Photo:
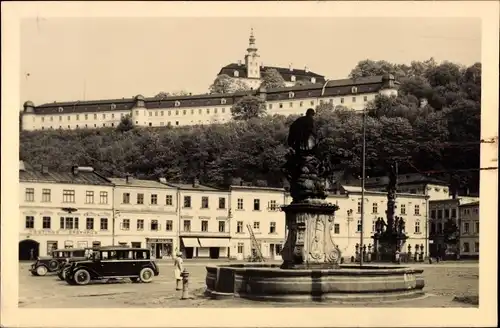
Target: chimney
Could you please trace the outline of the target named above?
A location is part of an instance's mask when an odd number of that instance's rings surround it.
[[[193,187],[197,187],[199,186],[199,182],[198,178],[194,178],[193,181],[192,187],[193,185]]]
[[[79,169],[78,171],[78,166],[72,166],[72,174],[74,175],[78,175]]]
[[[292,71],[293,71],[292,63],[290,63],[289,66],[289,70]]]
[[[131,183],[132,177],[130,174],[126,174],[126,175],[125,179],[127,184],[130,183]]]
[[[305,73],[308,73],[309,71],[308,67],[306,65],[304,69]]]
[[[42,165],[42,173],[44,174],[48,174],[49,172],[48,166],[44,165]]]

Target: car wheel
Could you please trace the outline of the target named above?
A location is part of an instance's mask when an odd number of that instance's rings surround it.
[[[51,260],[48,264],[49,269],[52,271],[56,271],[58,269],[59,265],[59,263],[55,260]]]
[[[154,274],[153,270],[150,268],[143,268],[140,272],[139,277],[140,281],[144,283],[148,283],[152,281]]]
[[[38,276],[42,276],[46,275],[48,271],[47,267],[42,265],[43,266],[38,266],[36,269],[36,273]]]
[[[90,274],[87,270],[83,269],[80,269],[76,271],[73,277],[74,282],[79,285],[85,285],[89,283],[91,279]]]
[[[65,280],[65,273],[63,269],[62,271],[58,272],[58,278],[63,281]]]
[[[139,278],[130,278],[131,282],[134,283],[138,283],[139,282]]]
[[[66,275],[65,277],[65,281],[70,285],[75,285],[75,283],[74,279],[70,276]]]

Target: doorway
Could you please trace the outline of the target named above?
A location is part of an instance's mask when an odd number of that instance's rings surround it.
[[[20,242],[19,243],[19,260],[22,261],[26,261],[35,260],[38,258],[40,245],[39,243],[35,241],[30,239],[27,239]]]
[[[184,250],[186,259],[191,259],[193,258],[194,248],[192,247],[188,247],[184,248]]]
[[[218,259],[220,255],[220,248],[218,247],[210,247],[209,250],[209,257],[212,259]]]

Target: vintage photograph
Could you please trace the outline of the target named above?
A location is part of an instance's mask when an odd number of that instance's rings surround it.
[[[498,135],[482,132],[482,32],[481,17],[244,17],[170,17],[60,17],[37,15],[20,19],[19,34],[18,167],[9,167],[9,175],[18,176],[18,210],[10,218],[19,228],[8,249],[18,255],[18,309],[63,308],[251,308],[282,307],[349,308],[479,308],[480,235],[480,188],[482,171],[497,171],[497,160],[485,162],[481,157],[484,147],[497,148]]]

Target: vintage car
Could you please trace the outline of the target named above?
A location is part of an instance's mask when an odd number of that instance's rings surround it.
[[[65,275],[66,269],[70,267],[74,261],[75,262],[89,259],[92,253],[92,249],[96,249],[94,248],[86,248],[85,251],[84,256],[79,256],[67,258],[66,261],[61,264],[59,270],[58,268],[57,274],[58,278],[63,281],[65,280]]]
[[[65,269],[64,274],[65,281],[69,284],[74,285],[85,285],[94,280],[108,280],[128,278],[133,282],[141,282],[148,283],[152,281],[154,276],[159,276],[159,270],[154,260],[151,258],[149,249],[141,248],[127,248],[116,246],[107,246],[93,249],[89,259],[80,261],[74,261]]]
[[[44,276],[48,273],[56,272],[66,263],[68,258],[85,259],[85,248],[67,248],[65,249],[56,249],[51,252],[51,256],[43,257],[38,257],[35,263],[32,264],[29,270],[33,276]]]

